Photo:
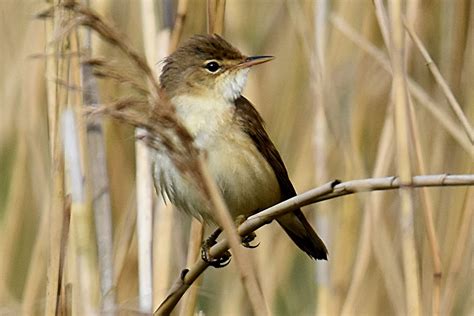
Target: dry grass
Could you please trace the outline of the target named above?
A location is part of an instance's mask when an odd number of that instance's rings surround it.
[[[160,94],[156,77],[160,59],[189,35],[215,29],[246,53],[275,55],[273,63],[254,69],[244,94],[252,100],[267,122],[267,128],[281,153],[299,193],[337,178],[342,180],[399,175],[403,184],[409,185],[414,174],[472,174],[474,105],[472,82],[474,75],[474,5],[468,0],[444,1],[373,1],[289,1],[181,0],[168,7],[167,2],[90,0],[97,15],[84,6],[70,5],[66,10],[41,0],[0,1],[1,25],[0,88],[0,314],[31,315],[115,313],[137,315],[158,305],[182,269],[194,263],[203,229],[182,214],[160,204],[155,197],[147,197],[157,208],[152,222],[145,223],[155,248],[145,255],[138,248],[137,222],[135,134],[129,125],[149,131],[140,141],[152,147],[166,148],[177,165],[206,189],[191,138],[176,119],[172,108]],[[248,286],[238,278],[253,269],[270,315],[403,315],[410,311],[421,314],[472,315],[472,215],[474,195],[467,185],[453,188],[405,188],[399,192],[359,193],[310,206],[305,210],[329,247],[329,262],[314,262],[304,256],[275,224],[257,230],[260,246],[254,250],[243,249],[239,258],[252,258],[237,267],[235,259],[226,269],[206,271],[191,287],[175,314],[190,315],[199,310],[208,315],[247,315],[253,311],[246,291],[254,291],[256,284]],[[99,79],[93,85],[101,105],[84,111],[86,85],[80,72],[88,66]],[[97,182],[108,189],[112,232],[97,216]],[[71,143],[63,143],[63,111],[73,111],[76,156],[71,156]],[[147,286],[140,280],[138,268],[144,256],[153,259],[152,280]],[[88,135],[91,116],[98,120],[102,138],[92,146]],[[88,56],[86,28],[92,28],[92,56]],[[75,186],[73,169],[85,179]],[[143,286],[153,289],[149,296],[143,294]],[[103,163],[98,163],[101,149],[105,155]],[[32,18],[41,11],[45,19]]]

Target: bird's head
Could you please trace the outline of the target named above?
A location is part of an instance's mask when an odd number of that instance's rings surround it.
[[[257,56],[249,57],[244,55],[237,49],[221,37],[215,34],[213,35],[195,35],[188,40],[173,53],[165,59],[164,65],[160,79],[161,85],[169,97],[185,94],[199,95],[217,97],[222,97],[228,101],[233,101],[239,97],[246,83],[249,67],[269,61],[274,58],[271,56]]]

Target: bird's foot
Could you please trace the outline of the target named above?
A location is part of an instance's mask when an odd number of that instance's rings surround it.
[[[230,263],[231,259],[231,255],[229,251],[224,252],[219,258],[213,258],[210,253],[210,249],[217,243],[217,238],[221,232],[221,229],[218,229],[212,233],[203,243],[201,249],[201,259],[211,266],[217,268],[221,268],[226,266]]]
[[[245,248],[250,248],[252,249],[258,247],[260,243],[254,244],[252,246],[251,242],[255,240],[256,236],[255,232],[253,232],[249,234],[243,237],[242,236],[241,243]]]
[[[252,245],[251,242],[256,239],[256,234],[255,232],[251,232],[251,233],[241,238],[241,244],[246,248],[250,248],[252,249],[258,247],[260,243],[259,243]],[[236,216],[235,223],[238,228],[246,219],[246,217],[242,215]]]

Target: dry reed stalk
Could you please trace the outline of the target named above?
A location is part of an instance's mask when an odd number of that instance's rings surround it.
[[[353,241],[354,257],[350,264],[351,274],[345,284],[348,290],[341,313],[346,315],[350,314],[376,314],[392,309],[394,314],[403,315],[403,305],[399,303],[403,298],[402,276],[397,264],[396,249],[391,237],[392,229],[386,222],[382,211],[389,200],[387,194],[372,194],[366,197],[359,196],[361,206],[355,205],[354,209],[347,211],[353,213],[361,208],[362,214],[356,214],[362,219],[360,223],[355,223],[346,229],[358,228],[359,235],[352,234],[352,240],[358,239],[357,244]],[[385,99],[378,99],[381,93],[385,93],[387,86],[386,81],[378,77],[380,73],[374,66],[368,66],[370,62],[366,56],[359,54],[359,58],[351,63],[358,64],[354,78],[372,78],[368,80],[354,80],[354,85],[351,89],[356,94],[349,100],[351,109],[350,129],[352,151],[358,159],[352,162],[364,175],[379,176],[390,174],[390,168],[393,164],[393,125],[392,104],[387,104]],[[376,127],[376,135],[373,160],[370,148],[367,147],[368,137],[367,132],[375,121],[383,123],[380,127]],[[363,23],[363,33],[372,38],[376,35],[371,27],[375,18],[368,12]],[[367,114],[372,112],[372,107],[375,103],[379,109],[384,109],[385,113],[377,115]],[[379,272],[373,274],[374,268]],[[373,161],[367,167],[368,161]],[[348,239],[346,245],[352,242]],[[379,298],[383,296],[383,303]]]
[[[336,104],[334,95],[328,88],[333,79],[329,77],[331,70],[325,71],[326,66],[324,61],[314,57],[313,49],[308,45],[311,41],[307,34],[311,34],[311,29],[307,26],[305,14],[305,10],[302,5],[291,2],[287,2],[292,17],[302,39],[307,57],[310,61],[311,77],[311,82],[317,85],[322,85],[316,93],[313,99],[319,104],[316,109],[317,121],[316,132],[321,133],[321,129],[329,130],[324,134],[319,135],[319,143],[326,142],[326,146],[332,142],[328,141],[328,137],[335,137],[343,156],[350,171],[348,177],[350,178],[365,174],[361,155],[354,155],[345,144],[352,143],[350,136],[356,137],[348,133],[338,133],[337,131],[344,128],[335,110]],[[340,284],[346,284],[351,270],[350,265],[354,252],[344,249],[354,238],[352,227],[358,226],[358,217],[353,211],[353,201],[344,201],[343,213],[339,216],[343,219],[342,224],[334,227],[329,227],[330,214],[323,211],[322,216],[318,217],[316,225],[317,229],[325,239],[329,249],[333,249],[331,258],[343,263],[334,266],[330,274],[325,264],[316,265],[318,280],[322,283],[327,283],[330,289],[340,288]],[[323,300],[329,289],[321,293],[321,299],[316,306],[319,310],[317,314],[338,313],[343,299],[344,291],[336,291],[331,297],[330,306],[326,306]],[[330,162],[316,162],[317,174],[321,168],[330,169]],[[315,151],[315,157],[320,161],[322,153]],[[328,171],[324,170],[318,176],[322,178]],[[332,245],[332,236],[336,236],[334,244]],[[317,42],[323,35],[318,35]],[[318,4],[322,5],[320,0]]]
[[[70,110],[72,114],[74,131],[69,137],[69,147],[64,146],[65,150],[65,155],[71,161],[75,161],[74,167],[69,166],[68,171],[71,175],[75,167],[77,174],[82,181],[74,184],[72,176],[69,183],[81,188],[74,188],[71,184],[69,188],[72,196],[75,190],[82,190],[83,194],[82,199],[73,204],[72,211],[76,210],[73,206],[78,206],[77,211],[72,217],[79,218],[76,228],[77,236],[77,244],[80,256],[73,259],[78,261],[78,271],[82,271],[79,277],[79,282],[75,287],[81,291],[81,297],[86,308],[91,308],[93,313],[101,312],[105,314],[111,314],[115,306],[114,302],[110,302],[112,273],[111,268],[111,214],[101,209],[97,213],[91,208],[94,202],[99,203],[94,205],[99,207],[106,206],[107,202],[91,197],[92,184],[87,179],[89,166],[95,162],[88,162],[90,155],[87,123],[83,114],[84,92],[82,89],[77,91],[68,90],[66,102],[73,105]],[[83,86],[83,68],[77,57],[71,55],[65,59],[68,66],[68,74],[67,81],[68,85]],[[79,51],[81,46],[78,32],[74,30],[69,37],[69,43],[68,50]],[[91,182],[101,185],[107,184],[107,179],[95,179]],[[86,93],[91,93],[91,86],[86,86]],[[94,230],[93,215],[96,220],[97,229]],[[63,141],[67,140],[63,129]],[[71,160],[71,154],[77,156]],[[92,239],[96,231],[96,240]],[[68,112],[63,119],[67,119]],[[68,295],[65,288],[64,293]],[[104,176],[103,172],[100,176]]]
[[[136,173],[137,195],[137,230],[139,273],[139,305],[141,310],[145,312],[150,312],[153,306],[152,299],[153,295],[152,260],[152,247],[153,199],[153,181],[151,177],[151,165],[150,154],[145,144],[138,140],[136,143],[136,163],[137,169]],[[138,137],[142,135],[138,129],[135,135]]]
[[[136,156],[136,181],[137,203],[137,228],[139,275],[139,305],[141,310],[148,313],[153,310],[153,296],[154,291],[153,276],[153,184],[151,154],[146,145],[141,141],[137,139],[135,144]],[[152,1],[148,0],[141,0],[142,25],[144,36],[145,54],[148,65],[152,65],[156,56],[157,40],[156,42],[157,30],[155,20],[154,5]],[[135,132],[136,137],[142,137],[147,132],[139,128]]]
[[[442,299],[441,311],[440,315],[451,315],[453,311],[453,308],[456,298],[458,283],[462,275],[461,273],[463,266],[463,260],[469,255],[470,249],[469,245],[472,245],[472,223],[474,215],[474,190],[470,188],[466,191],[465,204],[461,221],[461,226],[458,232],[457,239],[455,245],[448,272],[444,291]],[[472,269],[469,266],[465,269]]]
[[[465,103],[469,105],[468,110],[470,110],[468,114],[471,119],[474,114],[474,107],[471,105],[474,104],[474,93],[473,89],[470,89],[471,85],[469,80],[464,80],[462,86],[464,93]],[[472,21],[474,21],[474,6],[471,5],[468,17],[469,22],[470,21],[471,25],[468,29],[465,49],[465,52],[470,52],[474,51],[474,27],[472,27]],[[474,77],[474,57],[470,54],[467,53],[464,59],[462,78],[470,78]]]
[[[181,38],[183,31],[184,22],[185,22],[187,14],[188,6],[188,0],[179,0],[178,2],[176,16],[173,28],[171,35],[170,43],[169,48],[170,46],[170,53],[176,49]]]
[[[52,193],[49,223],[49,231],[50,235],[48,267],[47,300],[46,309],[45,313],[48,315],[55,315],[57,308],[57,300],[59,288],[59,276],[60,240],[63,220],[64,190],[64,163],[62,153],[62,148],[58,140],[58,136],[56,139],[51,142],[56,144],[53,146],[54,152],[52,164],[53,168],[52,173]]]
[[[411,94],[418,102],[418,104],[426,109],[437,121],[462,147],[470,156],[474,157],[474,150],[470,142],[466,137],[464,133],[450,117],[450,115],[443,110],[437,104],[424,89],[412,79],[408,77],[408,87]],[[381,65],[383,69],[389,73],[392,73],[390,63],[381,51],[361,36],[340,17],[333,14],[330,19],[337,29],[340,31],[367,53],[375,59],[373,60]]]
[[[439,4],[440,15],[438,18],[440,22],[440,27],[438,35],[439,41],[443,45],[438,58],[438,63],[440,71],[444,74],[445,79],[456,96],[461,97],[462,93],[460,89],[462,85],[462,81],[463,61],[465,54],[469,55],[469,52],[464,45],[466,43],[470,26],[469,7],[472,11],[472,6],[469,6],[470,1],[465,1],[445,2],[441,1]]]
[[[433,222],[433,208],[428,190],[425,188],[421,188],[420,193],[423,213],[426,230],[431,252],[431,258],[433,262],[433,286],[431,298],[432,304],[432,308],[431,313],[434,315],[439,315],[440,294],[441,280],[441,264],[439,244],[436,238],[435,230]],[[424,165],[424,161],[421,150],[420,137],[416,116],[411,100],[409,100],[410,120],[410,128],[415,149],[416,157],[416,163],[419,174],[427,174],[426,169]],[[407,14],[408,18],[413,24],[418,15],[419,5],[419,1],[412,1],[407,4]],[[409,63],[411,47],[411,42],[405,37],[405,69]],[[382,3],[378,7],[383,8]]]
[[[317,168],[315,168],[315,180],[316,184],[322,183],[328,179],[327,170],[329,169],[327,161],[328,153],[328,133],[326,121],[325,105],[327,101],[327,87],[325,83],[328,78],[326,70],[327,39],[328,15],[328,0],[315,1],[314,8],[314,47],[311,66],[312,77],[315,79],[312,87],[314,99],[315,114],[314,121],[314,163]],[[330,305],[332,301],[329,299],[330,287],[331,282],[330,277],[329,264],[318,264],[315,266],[317,282],[318,280],[316,295],[317,300],[316,309],[316,315],[327,315],[334,309]],[[320,216],[313,221],[319,233],[325,238],[327,246],[331,250],[331,244],[328,244],[327,235],[320,232],[329,232],[329,220],[326,208],[319,212]]]
[[[74,299],[80,301],[79,312],[89,315],[96,315],[96,305],[93,298],[94,294],[94,271],[92,257],[91,239],[90,212],[91,211],[86,202],[86,190],[83,179],[84,175],[83,169],[81,165],[81,152],[79,144],[79,137],[76,118],[71,108],[64,111],[62,122],[65,160],[68,166],[68,175],[70,180],[69,187],[71,193],[72,203],[71,211],[72,235],[74,246],[72,260],[76,261],[76,271],[73,271],[75,283],[74,283],[76,294]]]
[[[165,298],[167,289],[171,283],[172,278],[173,250],[173,244],[176,244],[176,233],[173,226],[175,209],[170,203],[166,204],[160,203],[155,213],[157,217],[154,228],[155,233],[154,244],[155,252],[154,250],[155,261],[154,266],[156,269],[154,273],[156,288],[154,298],[154,308]],[[168,29],[163,29],[158,35],[159,48],[157,60],[161,60],[176,49],[170,41],[170,33]],[[181,33],[178,36],[173,28],[171,35],[175,41],[179,41]],[[157,196],[162,201],[164,202],[165,196]],[[155,164],[162,163],[155,158]],[[178,14],[186,14],[183,11]],[[175,21],[175,25],[180,22]],[[182,4],[177,5],[182,7]],[[199,240],[200,244],[202,239]]]
[[[382,0],[374,0],[374,7],[377,20],[380,31],[382,35],[383,41],[387,50],[387,52],[389,55],[393,52],[390,48],[391,39],[390,34],[390,21],[388,17]]]
[[[434,315],[439,315],[442,271],[441,259],[439,243],[436,234],[433,216],[434,213],[433,200],[429,192],[426,188],[421,188],[420,193],[424,222],[426,229],[427,238],[429,242],[433,267],[433,280],[434,286],[432,296],[432,309],[431,313]],[[411,100],[409,100],[410,122],[410,128],[415,151],[417,172],[420,174],[427,174],[424,157],[422,152],[420,140],[420,133],[415,112]]]
[[[171,276],[173,260],[173,252],[176,241],[174,237],[176,235],[173,229],[173,217],[175,209],[171,203],[165,203],[161,196],[158,196],[159,201],[156,201],[153,230],[154,231],[153,244],[153,283],[154,287],[153,292],[153,306],[154,308],[165,298],[167,289],[170,285],[173,277]]]
[[[104,135],[101,122],[97,119],[92,119],[87,122],[87,145],[88,161],[87,165],[89,182],[94,213],[99,273],[100,291],[100,309],[102,313],[112,315],[116,303],[113,279],[113,242],[112,213],[109,188],[109,178],[107,170],[107,166]],[[93,74],[93,67],[87,63],[82,63],[80,67],[81,73],[82,99],[83,104],[93,105],[100,104],[98,84]],[[86,29],[82,41],[78,40],[79,46],[85,51],[87,58],[91,58],[92,50],[92,35],[90,29]],[[87,6],[88,4],[89,0],[85,0]]]
[[[130,248],[132,241],[136,225],[136,216],[137,214],[135,208],[131,205],[136,205],[136,201],[134,200],[130,204],[126,213],[121,219],[117,225],[114,243],[114,272],[113,283],[115,287],[117,287],[125,265],[126,264],[127,254]]]
[[[364,216],[362,231],[357,252],[358,254],[354,267],[353,276],[344,305],[341,312],[342,315],[352,315],[356,313],[356,300],[364,286],[364,276],[368,268],[372,247],[373,249],[372,253],[381,270],[389,300],[397,315],[404,315],[403,303],[403,291],[402,276],[396,264],[396,257],[393,245],[390,241],[388,230],[384,221],[380,219],[380,211],[382,208],[382,196],[378,194],[373,194],[368,201],[368,206]],[[379,143],[373,174],[374,177],[379,177],[387,173],[392,162],[393,153],[394,149],[391,141],[394,135],[393,126],[393,117],[392,112],[389,108],[387,112]]]
[[[407,1],[406,8],[406,13],[405,13],[407,21],[412,25],[416,25],[414,23],[420,19],[420,5],[421,1],[419,0],[413,0],[408,2]],[[412,59],[412,44],[410,40],[406,37],[405,36],[405,41],[404,45],[405,49],[404,55],[405,53],[405,64],[404,66],[407,72],[408,73],[410,62]]]
[[[223,35],[224,30],[224,26],[225,6],[226,0],[207,0],[208,28],[208,33],[211,34],[215,33]]]
[[[196,260],[200,254],[200,252],[204,231],[203,224],[196,219],[192,219],[190,234],[188,245],[188,250],[186,262],[187,267],[191,266]],[[191,289],[186,293],[182,299],[181,308],[179,314],[181,316],[193,316],[195,312],[199,287],[202,280],[202,278],[198,278]]]
[[[327,83],[332,81],[327,74],[331,71],[324,71],[325,63],[318,58],[314,57],[313,49],[308,44],[312,40],[306,35],[312,32],[306,24],[305,10],[301,4],[296,5],[291,2],[287,2],[291,14],[304,43],[305,50],[310,61],[311,77],[316,86],[320,82],[325,86],[321,86],[313,98],[319,105],[316,109],[317,122],[316,131],[320,133],[322,129],[331,130],[323,134],[319,134],[319,141],[328,143],[327,136],[335,136],[343,152],[346,163],[351,170],[349,178],[365,174],[361,155],[355,155],[347,149],[349,147],[342,144],[352,143],[348,133],[343,133],[340,137],[336,131],[343,128],[341,120],[332,118],[330,113],[334,113],[335,97],[327,87]],[[329,249],[333,249],[331,257],[339,262],[345,263],[336,265],[331,274],[324,263],[316,265],[318,280],[329,285],[329,281],[331,277],[331,289],[338,288],[342,284],[346,284],[351,270],[350,265],[353,256],[353,252],[344,249],[354,238],[352,227],[358,226],[358,219],[353,210],[352,200],[344,204],[344,212],[340,215],[343,220],[343,225],[338,225],[333,228],[329,227],[329,214],[323,212],[316,222],[317,229],[324,237]],[[336,291],[335,295],[331,295],[330,306],[325,306],[324,299],[327,295],[329,288],[318,295],[318,304],[316,305],[319,310],[318,314],[338,313],[337,309],[342,305],[344,291]],[[316,162],[317,169],[330,167],[330,163]],[[334,232],[330,235],[338,236],[333,246],[328,231]],[[316,150],[315,157],[317,158],[323,154]],[[317,177],[326,178],[317,171]],[[323,36],[317,35],[316,42]],[[328,171],[322,170],[323,175]],[[320,0],[317,4],[322,5]],[[320,77],[324,75],[324,80]]]
[[[426,64],[433,76],[435,80],[441,89],[453,111],[456,114],[472,144],[474,144],[474,130],[455,97],[448,85],[441,74],[438,68],[432,59],[430,55],[425,47],[411,26],[404,22],[405,28],[412,39],[425,60]]]
[[[408,96],[407,92],[404,65],[404,33],[402,23],[401,2],[393,0],[389,2],[390,28],[390,42],[389,51],[391,52],[392,70],[393,81],[392,82],[392,91],[395,107],[396,150],[398,162],[398,171],[402,185],[400,189],[400,207],[401,209],[400,220],[403,260],[403,267],[405,279],[405,286],[406,312],[411,315],[421,315],[419,280],[418,267],[414,234],[414,210],[411,186],[412,182],[412,170],[410,159],[409,136],[410,132],[409,128],[410,116],[408,109]]]
[[[49,212],[49,244],[46,296],[45,315],[56,315],[58,306],[59,282],[60,241],[62,228],[63,218],[62,210],[64,203],[64,161],[61,143],[58,134],[58,116],[61,111],[61,106],[58,99],[58,93],[59,87],[48,80],[46,84],[47,91],[48,113],[49,141],[51,156],[51,173],[52,185]],[[49,78],[55,77],[59,71],[58,66],[58,59],[51,60],[46,60],[46,77]],[[56,29],[59,25],[59,17],[55,17],[50,21],[46,21],[46,35],[51,37]],[[64,49],[59,49],[60,45],[55,45],[48,50],[49,52],[62,51]]]
[[[67,307],[68,298],[65,295],[66,282],[64,281],[66,276],[65,269],[66,257],[68,246],[70,227],[71,212],[72,200],[70,195],[65,197],[64,213],[63,220],[64,220],[62,229],[61,238],[60,260],[59,269],[60,270],[59,283],[61,287],[58,300],[58,310],[65,310]],[[61,312],[58,313],[61,314]]]

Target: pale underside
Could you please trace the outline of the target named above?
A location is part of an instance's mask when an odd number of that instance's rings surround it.
[[[242,129],[235,117],[233,101],[206,96],[186,96],[174,97],[172,101],[176,107],[178,115],[195,139],[195,145],[206,152],[207,162],[209,170],[219,187],[231,214],[234,218],[239,215],[248,216],[258,210],[271,206],[280,200],[280,188],[274,172],[272,168],[255,146],[252,140]],[[157,153],[155,159],[155,180],[160,180],[156,185],[167,195],[171,202],[184,211],[199,219],[215,222],[213,213],[193,183],[188,179],[184,178],[166,155]]]

